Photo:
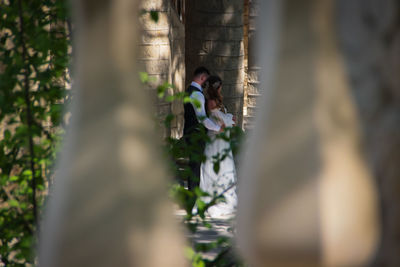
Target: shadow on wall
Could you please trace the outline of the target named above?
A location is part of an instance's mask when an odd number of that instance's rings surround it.
[[[244,77],[244,57],[243,34],[243,20],[244,0],[221,1],[205,0],[187,1],[186,8],[185,39],[186,41],[185,49],[186,77],[186,86],[190,84],[195,68],[202,65],[207,67],[212,73],[220,76],[223,81],[223,87],[222,92],[224,96],[224,101],[230,113],[234,114],[237,118],[238,125],[242,124],[243,97]]]
[[[154,1],[141,1],[141,10],[144,11],[140,17],[140,24],[142,28],[141,38],[139,40],[139,49],[140,51],[138,60],[142,70],[148,73],[150,81],[149,86],[149,90],[151,94],[151,98],[156,109],[156,117],[160,124],[160,128],[163,129],[162,136],[164,137],[169,136],[178,137],[183,127],[179,122],[183,120],[183,108],[181,104],[177,103],[171,103],[158,98],[156,90],[157,86],[166,82],[174,85],[174,89],[170,88],[169,93],[175,93],[184,91],[184,78],[185,72],[184,55],[185,51],[184,26],[178,17],[173,8],[170,0],[156,0]],[[175,114],[178,119],[173,120],[170,128],[164,127],[163,122],[166,115],[171,113]],[[156,12],[157,21],[153,20],[150,12]]]

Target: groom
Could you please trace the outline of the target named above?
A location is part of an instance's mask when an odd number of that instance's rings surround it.
[[[184,125],[183,136],[188,147],[195,149],[190,153],[189,160],[189,166],[194,176],[188,178],[188,189],[193,191],[195,187],[198,187],[200,182],[200,169],[201,163],[199,159],[201,158],[204,152],[205,142],[204,138],[198,138],[201,133],[205,133],[209,130],[220,132],[223,130],[224,126],[221,127],[208,118],[206,114],[205,99],[202,86],[211,73],[204,67],[199,67],[194,71],[192,84],[187,88],[186,92],[190,97],[191,99],[200,104],[201,105],[196,107],[196,103],[190,102],[184,104]]]

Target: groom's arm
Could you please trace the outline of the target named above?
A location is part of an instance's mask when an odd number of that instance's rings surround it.
[[[222,129],[221,128],[218,124],[215,123],[207,117],[205,109],[205,102],[204,95],[201,93],[196,91],[192,93],[190,97],[197,100],[200,104],[200,108],[198,108],[192,103],[194,109],[197,117],[200,123],[201,122],[207,129],[212,130],[218,132]]]

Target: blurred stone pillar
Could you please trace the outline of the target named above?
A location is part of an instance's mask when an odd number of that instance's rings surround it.
[[[338,48],[334,16],[334,0],[318,0],[288,1],[270,0],[260,2],[260,9],[257,54],[261,64],[261,83],[265,89],[260,108],[256,115],[254,131],[242,157],[243,165],[240,171],[239,190],[238,243],[247,260],[255,266],[364,266],[374,257],[379,239],[379,228],[376,190],[371,171],[365,158],[362,142],[363,135],[356,105],[353,100],[343,58]]]
[[[51,190],[43,224],[40,242],[40,266],[64,266],[184,266],[183,253],[183,239],[173,219],[173,210],[167,198],[167,174],[161,159],[161,153],[153,119],[154,110],[145,89],[138,81],[138,70],[136,66],[137,52],[139,1],[115,0],[103,0],[99,1],[73,1],[73,8],[75,19],[76,38],[75,49],[74,105],[72,109],[72,121],[60,159],[54,186]]]
[[[395,0],[359,0],[353,1],[337,0],[337,24],[340,43],[346,62],[346,68],[350,78],[351,90],[356,104],[364,134],[363,145],[378,186],[380,198],[380,214],[382,222],[382,238],[378,255],[375,262],[375,266],[400,266],[400,178],[400,49],[400,2]]]

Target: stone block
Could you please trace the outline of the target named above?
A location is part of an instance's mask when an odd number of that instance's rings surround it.
[[[198,52],[198,55],[207,55],[211,53],[212,51],[213,42],[211,41],[202,41],[200,44],[200,48]]]
[[[224,104],[227,108],[229,113],[241,113],[243,108],[243,98],[239,97],[234,97],[230,98],[226,97],[228,98],[224,98]]]
[[[171,127],[171,137],[174,138],[178,139],[181,138],[183,131],[183,115],[180,115],[176,116],[172,123],[173,125],[173,127]]]
[[[243,69],[244,65],[244,56],[237,56],[233,57],[229,57],[228,63],[227,64],[225,68],[225,70],[230,70]]]
[[[171,55],[171,47],[168,45],[160,45],[159,48],[159,59],[170,59]]]
[[[177,26],[173,26],[175,27],[172,27],[170,34],[170,38],[173,39],[184,39],[185,37],[185,30],[183,26],[181,27]]]
[[[139,47],[139,51],[138,58],[141,59],[158,59],[160,54],[160,50],[158,45],[142,45],[140,46]]]
[[[247,104],[251,106],[256,106],[257,100],[257,98],[253,97],[248,97],[247,100]]]
[[[259,70],[250,70],[249,68],[247,75],[248,81],[249,83],[254,82],[259,82]]]
[[[170,19],[171,25],[175,26],[173,27],[180,25],[184,27],[184,25],[180,18],[179,14],[178,14],[176,9],[173,7],[171,7],[170,10]],[[167,0],[170,1],[172,0]]]
[[[195,59],[194,57],[198,55],[198,52],[201,48],[201,42],[199,41],[190,41],[192,42],[187,42],[185,46],[185,51],[187,55],[190,55]]]
[[[242,68],[243,68],[243,56],[241,57],[218,56],[205,56],[200,58],[200,62],[207,65],[212,66],[214,72],[215,71],[222,71],[222,72],[230,70],[236,70]]]
[[[162,117],[164,117],[169,114],[170,114],[171,110],[171,103],[160,101],[159,102],[157,106],[158,115]]]
[[[171,45],[172,57],[174,58],[179,57],[179,58],[183,56],[184,58],[185,50],[184,44],[183,40],[173,40],[171,41]]]
[[[238,41],[243,40],[243,30],[242,26],[238,27],[227,27],[223,26],[219,27],[209,27],[205,26],[198,29],[201,33],[201,38],[204,40],[213,40],[234,41]]]
[[[249,8],[249,16],[252,17],[257,17],[259,14],[259,6],[257,5],[250,5]]]
[[[171,83],[175,86],[175,92],[180,92],[184,91],[185,67],[184,63],[184,59],[182,56],[182,59],[176,62],[172,62],[170,70]]]
[[[244,8],[244,1],[242,0],[220,0],[217,2],[221,2],[222,8],[226,13],[231,12],[235,12],[235,13],[239,12],[242,13]]]
[[[244,55],[244,41],[242,40],[243,41],[239,41],[238,46],[239,44],[239,52],[240,50],[239,55],[243,56],[241,55]]]
[[[141,1],[140,4],[140,9],[148,11],[152,10],[159,11],[164,11],[164,12],[168,10],[168,4],[169,0],[154,0],[150,1]]]
[[[195,1],[195,6],[197,11],[201,12],[210,13],[233,13],[242,12],[244,7],[244,2],[241,0],[203,0],[201,1]]]
[[[194,1],[195,7],[196,10],[200,12],[215,13],[220,13],[224,11],[224,9],[221,1],[209,0],[202,0],[200,1]]]
[[[208,55],[201,55],[197,57],[197,63],[198,61],[197,65],[202,65],[206,67],[211,70],[210,68],[210,64],[214,63],[213,62],[210,56]],[[193,67],[193,71],[194,69],[196,67]]]
[[[173,103],[172,102],[171,109],[172,113],[175,115],[183,114],[184,110],[183,105],[181,101],[177,101]]]
[[[243,24],[243,17],[241,12],[236,12],[234,13],[223,13],[213,16],[209,14],[199,14],[198,22],[200,22],[199,25],[216,26],[242,26]]]
[[[213,41],[212,44],[212,53],[213,55],[224,56],[240,56],[244,55],[243,42],[241,41]]]
[[[259,94],[259,92],[258,85],[260,84],[248,84],[248,93],[251,94]]]
[[[168,74],[151,74],[149,75],[151,82],[149,82],[149,86],[151,86],[151,88],[156,89],[158,85],[159,85],[167,81],[168,81]]]
[[[156,92],[155,88],[146,88],[147,90],[146,91],[150,100],[152,104],[152,111],[158,110],[157,109],[158,101],[157,90]]]
[[[226,56],[236,55],[239,54],[239,50],[237,49],[237,45],[235,45],[235,42],[217,41],[213,41],[213,48],[212,46],[213,51],[213,55]]]
[[[141,36],[141,44],[169,44],[169,34],[168,36],[169,31],[167,30],[151,30],[147,31],[143,31],[143,33]]]
[[[249,17],[249,29],[253,31],[256,29],[256,22],[257,24],[256,20],[256,17]]]
[[[139,64],[140,62],[144,67],[145,71],[150,74],[160,74],[160,75],[168,73],[170,64],[169,65],[169,60],[139,60]]]
[[[243,97],[243,84],[239,84],[227,85],[223,84],[222,90],[222,94],[224,97],[225,98],[239,97]]]
[[[221,77],[225,83],[229,84],[230,83],[242,84],[244,79],[244,70],[242,69],[238,69],[236,70],[227,70],[222,72]]]

